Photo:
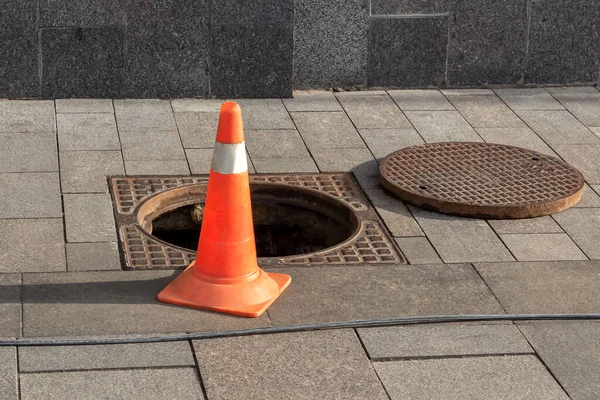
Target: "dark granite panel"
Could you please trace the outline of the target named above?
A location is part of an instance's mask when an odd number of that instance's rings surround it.
[[[128,24],[127,41],[128,96],[141,98],[154,97],[162,98],[177,97],[208,97],[209,88],[207,66],[209,36],[208,31],[209,13],[208,0],[129,0],[127,15]]]
[[[292,89],[292,55],[293,37],[292,26],[287,24],[279,25],[221,25],[213,26],[211,38],[211,94],[220,98],[238,98],[291,97]]]
[[[579,83],[596,82],[600,68],[600,4],[598,0],[533,0],[532,5],[529,52],[525,74],[525,82],[530,83]]]
[[[369,42],[368,82],[370,86],[414,87],[439,86],[443,85],[446,62],[446,53],[448,38],[448,17],[373,19],[371,23]]]
[[[106,98],[123,96],[123,89],[125,68],[124,57],[124,27],[102,27],[94,28],[42,29],[41,35],[42,57],[42,98],[91,97]]]
[[[390,15],[413,14],[443,13],[448,11],[448,0],[371,0],[371,13],[374,15]]]
[[[453,6],[450,31],[450,41],[448,53],[448,86],[476,86],[486,84],[514,84],[522,81],[525,58],[527,26],[527,0],[456,0]]]
[[[125,1],[121,0],[39,0],[40,26],[61,26],[66,27],[98,25],[123,25],[125,22]]]
[[[369,0],[331,0],[325,2],[321,0],[297,0],[294,27],[294,88],[298,89],[334,87],[338,86],[345,87],[366,84],[366,71],[368,52]]]
[[[288,23],[292,21],[294,9],[294,0],[211,0],[211,20],[213,24],[221,25],[238,24],[265,23],[271,24],[280,23]]]

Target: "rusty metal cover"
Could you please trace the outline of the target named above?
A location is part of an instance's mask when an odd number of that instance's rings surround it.
[[[405,259],[386,230],[384,226],[350,174],[344,173],[333,173],[329,174],[250,174],[250,183],[267,183],[296,186],[336,199],[351,209],[359,222],[359,229],[355,236],[342,244],[316,252],[294,256],[259,258],[259,266],[264,267],[324,265],[381,264],[393,264],[406,263]],[[177,176],[156,176],[108,177],[109,187],[113,200],[124,269],[179,269],[187,267],[195,258],[195,252],[164,242],[148,233],[138,222],[137,214],[141,206],[154,196],[189,186],[205,186],[209,180],[207,175],[185,177]],[[199,203],[204,201],[202,190],[197,190]]]
[[[579,171],[557,158],[517,147],[495,144],[468,142],[421,144],[391,153],[380,166],[380,180],[383,186],[403,200],[416,206],[444,213],[483,218],[525,218],[545,215],[566,209],[577,203],[583,194],[584,178]]]

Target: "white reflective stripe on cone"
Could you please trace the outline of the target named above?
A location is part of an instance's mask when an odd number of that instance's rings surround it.
[[[214,171],[223,174],[235,174],[245,172],[248,170],[245,146],[245,142],[234,144],[227,144],[215,142],[215,146],[213,156],[211,168]]]

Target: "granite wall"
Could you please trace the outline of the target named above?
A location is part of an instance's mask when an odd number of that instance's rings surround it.
[[[495,85],[596,83],[600,78],[600,0],[0,0],[0,98],[126,97],[134,98],[155,97],[289,97],[294,89],[342,87],[472,87]]]

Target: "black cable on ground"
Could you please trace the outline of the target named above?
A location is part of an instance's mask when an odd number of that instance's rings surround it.
[[[379,327],[405,325],[462,322],[522,321],[565,320],[600,320],[600,314],[484,314],[482,315],[453,315],[421,316],[360,320],[341,322],[332,322],[261,328],[238,330],[156,335],[138,336],[120,336],[97,338],[54,338],[6,339],[0,340],[0,347],[13,346],[54,346],[123,344],[166,342],[255,335],[310,331],[333,329]]]

